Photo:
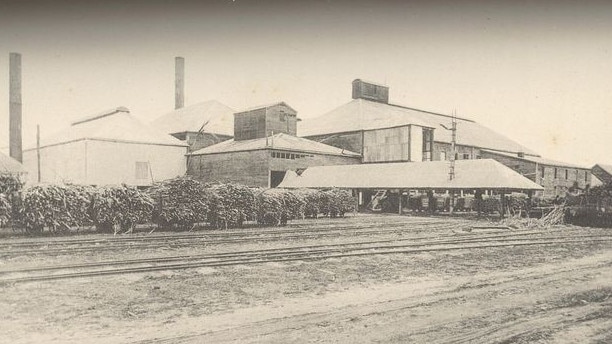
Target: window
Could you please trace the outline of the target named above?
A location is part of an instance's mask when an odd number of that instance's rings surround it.
[[[542,179],[544,179],[545,173],[545,169],[543,166],[540,171],[541,180]]]
[[[149,162],[135,162],[135,178],[138,179],[148,179],[149,177]]]
[[[588,181],[588,173],[586,170],[584,173],[584,178],[586,184]]]
[[[558,177],[558,169],[556,168],[554,168],[554,179],[557,179]]]
[[[279,115],[279,120],[283,122],[286,120],[286,114],[282,112]]]
[[[469,160],[470,158],[470,154],[466,153],[462,154],[462,159],[465,160]]]
[[[569,170],[567,169],[565,169],[565,177],[566,181],[568,178],[569,172],[568,174]]]
[[[440,159],[441,161],[445,161],[447,159],[447,155],[445,151],[441,151],[440,154]]]
[[[423,151],[423,161],[431,161],[432,159],[433,134],[433,129],[431,129],[423,128],[423,143],[422,147]]]

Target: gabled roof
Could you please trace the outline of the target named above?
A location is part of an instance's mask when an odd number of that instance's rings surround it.
[[[27,172],[23,165],[16,160],[0,152],[0,174],[18,174],[27,173]]]
[[[235,111],[231,108],[215,100],[208,101],[181,108],[170,112],[154,120],[151,124],[159,130],[171,134],[186,132],[198,132],[201,128],[203,132],[232,136],[234,128],[233,119],[233,114]]]
[[[593,168],[597,166],[602,170],[606,172],[608,175],[612,176],[612,165],[598,164],[596,164]]]
[[[537,163],[537,164],[553,166],[560,167],[569,168],[590,169],[587,167],[578,165],[559,161],[534,156],[526,155],[522,157],[517,156],[517,154],[487,150],[482,151],[506,157],[510,157],[515,159]]]
[[[335,109],[319,117],[311,119],[305,119],[301,122],[299,130],[300,136],[311,136],[365,130],[386,128],[411,124],[421,126],[435,128],[434,141],[447,143],[451,142],[451,131],[444,129],[442,125],[450,127],[451,121],[451,116],[401,106],[376,102],[363,99],[355,99],[350,102]],[[457,144],[508,152],[523,152],[528,154],[537,155],[536,153],[504,136],[469,119],[457,118]]]
[[[201,149],[189,154],[192,155],[198,155],[213,154],[231,152],[260,150],[267,149],[284,150],[294,152],[316,153],[318,154],[359,157],[360,154],[338,148],[303,138],[297,137],[283,133],[279,133],[269,137],[249,140],[244,140],[236,141],[232,139],[210,146]]]
[[[177,146],[186,146],[183,142],[165,133],[159,131],[132,116],[126,108],[117,108],[92,116],[88,116],[81,120],[74,121],[71,126],[50,137],[41,139],[41,148],[48,146],[86,139],[151,144]],[[36,148],[30,148],[26,150],[31,150]]]
[[[300,175],[288,172],[285,178],[279,187],[292,188],[368,188],[391,189],[402,188],[425,189],[495,189],[518,190],[543,190],[542,186],[537,184],[493,159],[481,159],[477,160],[457,160],[455,167],[455,178],[451,181],[449,177],[449,162],[445,161],[394,163],[347,165],[309,167]]]

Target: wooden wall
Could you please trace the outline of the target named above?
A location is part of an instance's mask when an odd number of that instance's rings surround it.
[[[262,138],[272,134],[284,133],[297,136],[297,113],[289,107],[283,104],[278,104],[265,108],[261,108],[234,114],[234,137],[236,141]]]
[[[301,169],[313,166],[348,164],[357,164],[361,161],[359,157],[347,157],[318,154],[311,154],[295,152],[293,154],[308,155],[308,157],[289,159],[272,157],[272,151],[292,153],[288,151],[267,149],[263,150],[202,155],[189,157],[187,170],[187,174],[204,181],[212,182],[216,181],[223,182],[231,181],[255,187],[268,187],[269,171],[283,171]]]

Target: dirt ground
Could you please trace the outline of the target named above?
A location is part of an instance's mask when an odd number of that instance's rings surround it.
[[[4,285],[0,285],[0,343],[395,343],[612,343],[612,242],[591,242],[585,241],[542,246],[521,246],[337,258],[322,260],[206,268]],[[410,226],[410,218],[374,216],[353,221],[370,221],[382,227],[391,222],[406,221],[407,235],[423,235],[426,225]],[[26,264],[43,264],[47,259],[43,255],[4,261],[0,268],[5,269]],[[48,258],[54,264],[93,260],[76,254]],[[253,244],[217,246],[216,251],[229,251],[257,246]],[[161,256],[180,252],[160,249],[146,252],[146,256]],[[575,227],[566,227],[562,233],[598,232]],[[301,242],[267,243],[266,247],[305,244]],[[117,257],[143,255],[137,252],[117,252]],[[112,253],[92,259],[107,259]]]

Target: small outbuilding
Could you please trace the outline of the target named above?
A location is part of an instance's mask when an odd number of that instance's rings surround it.
[[[187,174],[199,179],[212,182],[218,181],[223,182],[230,181],[256,187],[276,187],[284,178],[286,171],[300,170],[313,166],[327,165],[354,164],[360,162],[360,154],[303,138],[296,137],[297,127],[297,112],[283,102],[279,102],[246,110],[235,114],[234,127],[234,138],[193,152],[188,155]]]
[[[127,108],[120,107],[72,122],[69,127],[53,136],[42,140],[39,148],[28,148],[23,152],[24,165],[29,172],[30,182],[69,183],[95,185],[120,184],[147,186],[155,182],[183,175],[185,171],[185,155],[187,151],[187,145],[179,140],[144,123],[132,116]],[[38,170],[41,174],[38,181]]]

